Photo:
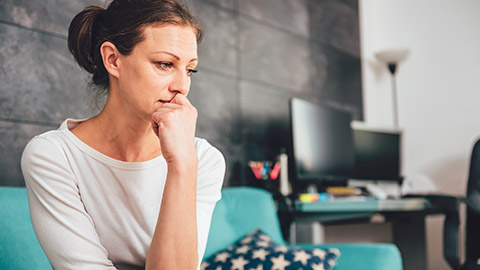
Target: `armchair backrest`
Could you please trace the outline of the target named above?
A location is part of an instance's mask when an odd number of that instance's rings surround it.
[[[250,187],[229,187],[222,190],[222,198],[217,204],[214,211],[208,239],[206,251],[204,257],[206,259],[215,253],[227,247],[235,242],[255,229],[259,228],[271,237],[274,242],[278,244],[285,244],[281,231],[276,209],[272,196],[266,191],[262,189]]]

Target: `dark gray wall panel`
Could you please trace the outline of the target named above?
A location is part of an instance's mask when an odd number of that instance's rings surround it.
[[[245,161],[245,156],[244,145],[240,144],[232,143],[232,141],[227,138],[217,139],[208,140],[211,144],[221,151],[225,159],[226,163],[226,175],[224,183],[224,186],[233,185],[240,185],[244,184],[243,170]]]
[[[196,107],[198,112],[197,129],[197,136],[209,139],[224,139],[233,137],[237,130],[237,104],[236,83],[234,78],[225,77],[206,71],[199,70],[198,74],[192,75],[192,85],[188,97],[192,104]]]
[[[312,55],[315,66],[316,74],[313,78],[312,88],[318,91],[323,100],[330,100],[346,104],[357,109],[356,111],[361,112],[362,108],[361,70],[360,60],[330,47],[323,45],[317,42],[312,42],[311,47]],[[357,119],[362,119],[361,115],[356,114]]]
[[[86,82],[85,75],[74,62],[72,57],[68,51],[64,39],[50,36],[3,24],[0,24],[0,36],[4,37],[0,51],[0,79],[2,83],[0,87],[2,94],[0,98],[0,117],[42,122],[52,122],[59,123],[67,117],[83,118],[90,115],[94,112],[88,108],[85,98],[86,94]]]
[[[99,5],[104,6],[104,3],[108,0],[83,0],[79,1],[45,0],[2,0],[0,3],[0,19],[6,21],[24,26],[24,27],[33,28],[66,36],[68,31],[68,27],[75,14],[77,13],[87,6],[92,5]]]
[[[0,164],[0,184],[8,186],[23,186],[24,182],[20,167],[20,161],[21,155],[25,146],[34,136],[49,130],[56,129],[51,127],[40,126],[25,124],[6,122],[0,121],[0,132],[1,136],[0,145]]]
[[[287,92],[279,91],[275,88],[264,85],[246,81],[242,81],[240,85],[241,94],[240,99],[241,108],[240,108],[243,127],[243,132],[248,134],[263,135],[264,127],[271,125],[274,122],[286,124],[289,120],[288,116],[289,112],[288,107],[288,100],[295,95]]]
[[[265,21],[278,27],[292,32],[293,33],[307,37],[309,36],[309,17],[306,2],[306,0],[239,0],[239,12],[252,17],[258,20]]]
[[[323,97],[325,98],[319,98],[318,104],[319,103],[325,104],[327,105],[333,108],[334,108],[347,112],[351,113],[353,117],[353,119],[357,120],[361,120],[363,116],[363,113],[361,109],[356,105],[350,104],[340,101],[332,99],[328,97]]]
[[[234,76],[237,72],[236,57],[236,46],[238,33],[238,29],[233,11],[226,10],[217,8],[211,4],[196,0],[193,5],[189,4],[192,10],[200,22],[205,31],[204,39],[200,45],[199,43],[199,67],[217,71]]]
[[[360,0],[339,0],[342,2],[358,11],[359,1]]]
[[[310,91],[311,86],[310,82],[312,67],[308,41],[288,34],[263,24],[240,17],[241,40],[240,38],[240,73],[242,77],[263,82],[281,87],[288,88],[299,93]]]
[[[279,92],[277,89],[264,85],[243,81],[240,86],[241,91],[240,102],[241,100],[242,132],[245,142],[246,159],[253,160],[272,159],[274,155],[279,154],[281,148],[286,147],[289,141],[289,99],[294,96],[299,96],[288,92]]]
[[[359,29],[358,8],[356,9],[339,1],[333,0],[324,0],[320,1],[316,0],[309,0],[310,22],[310,37],[313,39],[319,40],[336,48],[357,57],[360,57]]]

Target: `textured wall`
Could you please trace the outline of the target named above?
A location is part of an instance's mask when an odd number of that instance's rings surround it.
[[[288,140],[288,99],[294,96],[326,104],[352,112],[358,120],[362,118],[362,104],[358,14],[358,5],[356,0],[187,0],[187,4],[197,16],[206,30],[206,36],[199,49],[200,64],[199,73],[194,75],[189,98],[199,111],[197,136],[206,138],[224,153],[228,166],[226,184],[244,184],[244,165],[246,160],[272,158]],[[72,17],[84,7],[90,4],[105,4],[100,0],[67,1],[53,0],[0,0],[0,153],[0,185],[23,185],[19,162],[23,148],[30,138],[37,134],[57,127],[66,118],[82,118],[94,115],[98,111],[89,107],[86,88],[88,77],[74,62],[68,51],[66,43],[67,28]]]

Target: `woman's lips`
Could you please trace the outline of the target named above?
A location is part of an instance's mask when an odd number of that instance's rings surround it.
[[[169,103],[174,99],[170,100],[157,100],[163,104],[168,103]]]

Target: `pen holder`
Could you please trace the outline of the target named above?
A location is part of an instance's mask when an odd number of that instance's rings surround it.
[[[250,177],[249,176],[250,181],[250,185],[258,187],[263,188],[271,192],[277,192],[279,188],[278,178],[280,171],[280,162],[264,161],[248,161],[248,169]]]

